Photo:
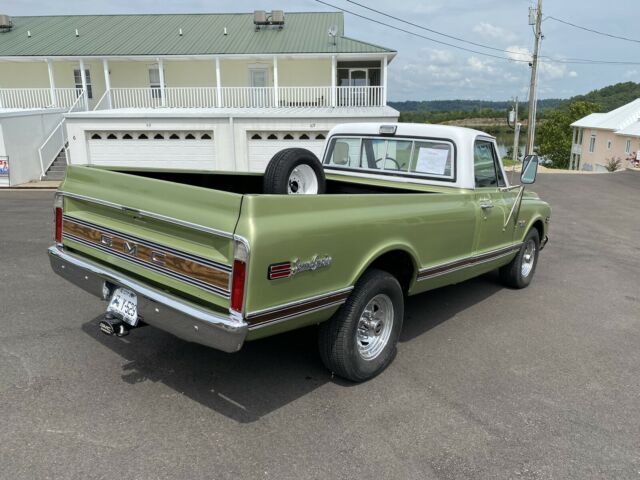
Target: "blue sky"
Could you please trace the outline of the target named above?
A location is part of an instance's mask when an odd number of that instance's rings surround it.
[[[389,66],[389,95],[392,100],[476,99],[503,100],[516,95],[526,99],[529,79],[529,68],[526,64],[503,60],[450,48],[345,14],[347,36],[397,49],[398,55]],[[533,37],[528,21],[529,0],[398,0],[394,2],[379,0],[356,0],[360,3],[423,26],[475,42],[522,54],[501,53],[497,55],[525,58],[532,49]],[[127,0],[0,0],[0,12],[15,16],[23,15],[125,13],[251,12],[255,9],[295,11],[323,11],[332,9],[312,0],[250,0],[219,1],[185,0],[181,1]],[[543,24],[542,54],[554,59],[583,58],[640,62],[640,44],[599,36],[547,19]],[[543,6],[544,14],[613,34],[640,39],[640,1],[546,0]],[[542,63],[539,80],[539,98],[564,98],[621,81],[640,81],[640,65],[578,65],[555,63]],[[334,5],[385,21],[448,42],[464,45],[369,12],[344,0],[326,0]]]

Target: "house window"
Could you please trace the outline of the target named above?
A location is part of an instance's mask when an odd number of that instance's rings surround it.
[[[631,149],[631,140],[629,139],[627,139],[625,145],[625,153],[628,154],[630,153]]]
[[[78,68],[74,70],[74,81],[76,90],[83,90],[81,70]],[[91,99],[93,98],[92,93],[92,89],[90,71],[89,69],[85,69],[86,82],[87,86],[87,98]]]
[[[593,133],[590,138],[589,147],[589,153],[593,153],[595,149],[596,137],[595,133],[594,135]]]
[[[380,62],[368,62],[356,61],[346,62],[337,62],[337,82],[338,86],[381,86],[381,67]]]
[[[160,71],[159,64],[154,64],[149,67],[149,82],[152,94],[152,98],[162,98],[162,94],[160,76]],[[166,88],[166,80],[164,85]]]
[[[612,142],[613,141],[609,140],[607,142],[607,150],[611,150],[612,146]]]

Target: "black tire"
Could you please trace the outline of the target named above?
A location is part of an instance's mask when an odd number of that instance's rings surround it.
[[[518,253],[510,263],[500,268],[499,272],[501,280],[506,286],[517,289],[521,289],[527,287],[530,283],[535,273],[540,249],[540,241],[539,234],[536,228],[532,228],[527,234]],[[533,247],[533,259],[527,259],[526,256],[531,252],[530,247]],[[525,262],[529,264],[530,269],[522,269]]]
[[[265,171],[263,179],[263,193],[268,194],[287,194],[298,193],[295,191],[289,192],[291,173],[298,167],[302,165],[306,165],[311,168],[316,177],[317,185],[317,194],[322,194],[325,192],[326,184],[324,172],[322,165],[314,153],[302,148],[287,148],[275,154],[270,161]],[[292,188],[297,190],[298,186],[294,181]]]
[[[395,277],[382,270],[370,269],[358,280],[353,291],[347,300],[329,321],[322,323],[319,330],[319,351],[323,362],[329,370],[341,377],[354,382],[360,382],[373,378],[384,370],[394,359],[398,340],[402,327],[404,312],[404,300],[402,288]],[[362,315],[369,303],[381,300],[385,303],[387,298],[393,307],[390,316],[392,323],[387,332],[382,325],[379,331],[371,326],[369,332],[374,334],[370,338],[381,338],[379,346],[381,349],[377,355],[366,359],[360,348],[367,348],[367,343],[360,343],[363,337],[358,335]],[[388,338],[385,344],[383,341],[388,332]]]

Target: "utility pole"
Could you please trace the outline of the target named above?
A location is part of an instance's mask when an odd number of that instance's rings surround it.
[[[535,25],[534,30],[535,40],[534,49],[531,67],[531,76],[529,92],[528,115],[527,142],[525,154],[532,154],[534,149],[536,118],[537,90],[537,82],[538,56],[541,37],[542,0],[538,0],[535,12],[535,24],[531,17],[533,12],[530,12],[530,18],[529,23]]]
[[[514,114],[514,140],[512,158],[515,166],[518,160],[519,154],[518,156],[519,146],[519,137],[521,124],[518,120],[518,98],[516,95],[515,99]]]

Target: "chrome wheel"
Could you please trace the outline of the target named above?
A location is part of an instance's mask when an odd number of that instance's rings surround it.
[[[529,239],[525,245],[521,265],[521,274],[523,278],[528,277],[532,270],[534,265],[536,252],[536,245],[534,239]]]
[[[394,312],[393,304],[389,296],[382,294],[378,294],[370,300],[363,310],[358,323],[356,335],[356,342],[360,356],[365,360],[372,360],[378,357],[388,343],[393,328]]]
[[[304,164],[300,164],[292,170],[287,183],[288,194],[318,194],[318,179],[314,170],[308,165]]]

